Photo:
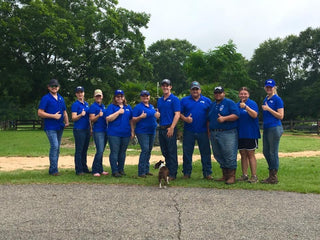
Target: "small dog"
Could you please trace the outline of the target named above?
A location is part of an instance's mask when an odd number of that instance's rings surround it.
[[[156,163],[154,167],[155,169],[159,169],[158,179],[159,181],[159,188],[162,188],[162,184],[161,186],[162,180],[164,180],[164,188],[166,188],[166,187],[169,183],[169,169],[165,166],[164,161],[160,160],[160,161]]]

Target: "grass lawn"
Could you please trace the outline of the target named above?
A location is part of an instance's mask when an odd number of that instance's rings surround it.
[[[206,180],[202,178],[201,163],[197,158],[193,165],[192,179],[182,179],[182,166],[179,165],[178,175],[176,180],[171,183],[171,187],[197,187],[227,189],[277,190],[278,191],[290,191],[304,193],[320,193],[320,161],[319,157],[307,157],[291,158],[280,158],[280,170],[278,176],[280,181],[277,185],[253,184],[239,182],[233,185],[229,186],[225,184]],[[143,179],[137,177],[137,166],[133,166],[127,165],[125,169],[127,176],[120,178],[114,178],[110,176],[95,178],[89,174],[84,176],[76,176],[73,169],[61,169],[62,176],[54,177],[48,175],[48,170],[21,170],[9,172],[0,172],[0,184],[66,184],[75,183],[98,184],[125,184],[134,185],[157,186],[157,177],[154,176]],[[0,131],[0,156],[48,156],[49,143],[46,136],[43,131]],[[280,152],[320,151],[320,136],[314,136],[285,134],[281,139],[280,148]],[[74,155],[74,145],[72,131],[64,131],[64,134],[61,149],[61,155]],[[260,180],[268,176],[267,164],[263,158],[258,161],[258,170],[257,174]],[[213,177],[221,177],[221,171],[218,164],[213,162]],[[133,150],[128,152],[129,155],[138,155],[140,151],[139,146],[128,146]],[[94,144],[91,144],[88,154],[93,155],[95,151]],[[238,165],[237,177],[241,176],[241,171],[240,162]],[[180,144],[178,153],[182,153]],[[156,170],[150,170],[156,175]],[[161,154],[157,151],[152,154]],[[261,152],[261,148],[256,152]],[[260,141],[260,146],[262,145],[262,141]],[[195,153],[199,153],[197,149]]]

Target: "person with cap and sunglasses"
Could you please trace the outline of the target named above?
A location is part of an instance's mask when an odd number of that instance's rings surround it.
[[[62,135],[65,127],[69,126],[69,120],[64,99],[58,92],[60,88],[59,82],[55,79],[51,79],[47,86],[49,93],[42,97],[38,109],[38,116],[44,119],[44,130],[46,133],[50,143],[49,162],[50,160],[49,174],[53,176],[59,176],[60,174],[58,170],[58,161],[60,149]]]
[[[211,155],[209,137],[208,138],[207,120],[207,116],[209,108],[211,104],[211,100],[201,94],[201,89],[200,84],[196,81],[191,83],[190,91],[190,95],[185,97],[181,99],[181,111],[180,118],[184,121],[183,144],[183,174],[185,179],[190,178],[192,170],[192,155],[194,150],[195,142],[196,140],[198,142],[198,146],[200,151],[203,177],[209,180],[213,179],[211,175],[212,173]]]
[[[77,86],[75,90],[75,94],[78,99],[73,103],[71,107],[72,117],[72,121],[74,122],[73,133],[75,141],[75,154],[74,158],[75,166],[75,171],[77,175],[83,175],[90,172],[87,165],[87,152],[89,144],[90,138],[90,130],[89,109],[89,105],[84,99],[85,94],[83,86]]]
[[[180,118],[180,101],[178,97],[171,93],[172,86],[170,79],[164,79],[161,83],[161,88],[163,92],[163,97],[159,98],[157,104],[160,114],[160,120],[159,141],[162,154],[164,156],[166,164],[169,170],[169,180],[174,180],[176,177],[178,168],[177,147],[177,131],[176,126]]]
[[[107,129],[108,137],[110,148],[110,152],[109,159],[111,167],[112,172],[112,176],[116,177],[120,177],[125,175],[124,168],[126,155],[126,151],[130,141],[130,138],[134,138],[134,127],[132,119],[132,110],[131,106],[127,104],[124,94],[123,90],[119,89],[115,91],[112,103],[108,106],[105,115],[108,126]]]
[[[220,165],[223,175],[220,179],[215,180],[218,181],[223,181],[227,184],[231,184],[235,183],[235,177],[237,165],[238,136],[237,121],[240,115],[239,110],[237,106],[232,100],[225,97],[225,93],[223,87],[219,86],[214,89],[214,95],[215,101],[211,104],[208,115],[210,134],[210,138],[214,157]]]
[[[140,96],[141,102],[134,107],[133,112],[133,122],[136,124],[135,129],[135,133],[138,139],[139,144],[141,148],[141,152],[139,157],[138,172],[138,176],[144,178],[148,175],[152,176],[153,174],[149,172],[151,152],[153,147],[154,142],[156,133],[157,121],[156,121],[160,116],[160,112],[156,111],[154,107],[150,102],[150,93],[146,90],[141,90]]]
[[[263,108],[263,153],[265,157],[268,164],[269,172],[269,177],[261,181],[262,183],[273,184],[278,184],[278,179],[277,175],[279,167],[279,157],[278,155],[280,139],[283,133],[283,129],[281,121],[284,117],[284,105],[282,100],[277,94],[275,81],[273,79],[269,79],[265,81],[265,86],[264,88],[267,94],[267,95],[263,101],[262,110]]]
[[[105,110],[105,106],[102,102],[103,96],[102,90],[96,89],[94,92],[94,98],[95,102],[90,106],[89,111],[89,116],[92,126],[92,133],[96,148],[96,151],[92,165],[92,173],[94,177],[99,177],[102,175],[108,175],[108,172],[104,171],[103,166],[103,155],[107,141],[107,126],[104,115]]]

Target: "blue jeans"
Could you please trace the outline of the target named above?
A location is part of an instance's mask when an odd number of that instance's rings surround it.
[[[74,158],[75,164],[75,168],[76,174],[87,172],[89,172],[89,170],[87,164],[87,152],[89,144],[90,138],[90,130],[88,129],[73,129],[73,133],[75,141],[75,154]]]
[[[107,136],[106,132],[93,132],[93,138],[95,143],[96,149],[96,153],[93,161],[92,168],[92,174],[98,173],[102,173],[103,171],[103,163],[102,165],[103,159],[103,154],[105,147],[107,143]]]
[[[124,171],[124,167],[126,155],[126,151],[129,144],[130,138],[131,137],[122,137],[112,136],[108,136],[110,151],[109,159],[112,172],[112,174],[118,173]]]
[[[195,133],[190,131],[184,130],[183,137],[183,171],[184,175],[191,175],[192,169],[192,156],[194,151],[195,141],[197,140],[198,145],[199,147],[201,158],[203,176],[205,177],[212,174],[211,155],[210,144],[207,132],[201,133]]]
[[[164,156],[166,165],[168,168],[170,177],[176,178],[178,168],[177,147],[177,131],[175,127],[175,129],[172,137],[167,137],[167,129],[161,129],[160,127],[159,132],[159,141],[162,154]]]
[[[61,140],[63,132],[63,129],[59,130],[47,130],[45,131],[47,135],[48,139],[50,143],[49,160],[50,161],[49,174],[53,174],[58,173],[58,159],[59,157]]]
[[[140,157],[139,158],[138,171],[138,175],[144,175],[148,173],[149,173],[150,162],[149,162],[155,138],[155,134],[137,134],[138,141],[140,145],[141,149]]]
[[[281,137],[283,133],[283,129],[282,125],[278,126],[269,128],[263,130],[263,153],[267,161],[269,168],[269,170],[278,170],[279,168],[279,158],[278,153],[279,149],[280,137]]]
[[[232,130],[220,131],[210,131],[210,138],[212,146],[212,149],[214,157],[220,165],[221,168],[229,169],[233,170],[237,168],[237,162],[238,140],[238,134],[237,129],[230,129]]]

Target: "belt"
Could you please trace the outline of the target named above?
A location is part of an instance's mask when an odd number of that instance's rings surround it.
[[[160,126],[160,129],[166,129],[172,126],[170,125],[172,124],[168,125]]]
[[[226,131],[228,129],[210,129],[211,131],[218,132]]]

